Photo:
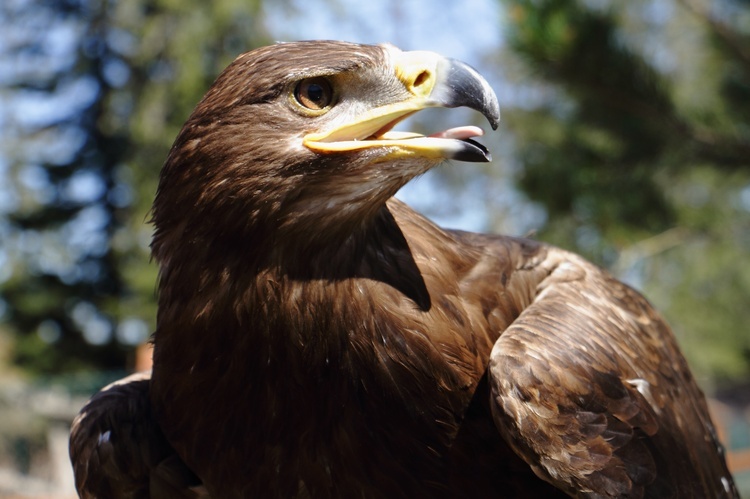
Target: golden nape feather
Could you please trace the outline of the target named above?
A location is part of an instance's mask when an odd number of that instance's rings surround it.
[[[668,327],[642,296],[578,256],[533,240],[443,230],[392,197],[406,182],[446,160],[490,161],[489,151],[475,140],[483,131],[472,124],[426,135],[392,130],[405,117],[428,107],[469,107],[484,115],[494,129],[499,123],[499,104],[489,84],[469,65],[428,52],[404,52],[392,46],[313,41],[272,45],[241,55],[218,77],[180,132],[162,170],[153,210],[153,256],[160,266],[153,375],[126,380],[95,395],[75,422],[71,439],[71,456],[81,497],[349,498],[562,497],[738,497],[701,393]]]

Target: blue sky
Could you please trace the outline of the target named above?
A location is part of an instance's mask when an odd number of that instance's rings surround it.
[[[431,50],[475,64],[479,63],[475,56],[490,47],[497,47],[500,43],[501,8],[498,0],[466,0],[461,2],[445,0],[414,0],[407,2],[396,0],[382,2],[297,0],[292,2],[298,14],[291,16],[286,9],[272,8],[269,12],[269,28],[286,41],[297,39],[337,39],[363,43],[390,42],[406,50]]]

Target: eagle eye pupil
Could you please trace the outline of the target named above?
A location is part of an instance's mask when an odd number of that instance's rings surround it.
[[[324,90],[320,85],[316,84],[310,84],[308,88],[308,96],[311,101],[318,103],[322,101],[324,97]]]
[[[297,84],[294,95],[297,102],[306,108],[313,110],[321,110],[331,105],[333,98],[333,91],[331,85],[327,79],[322,77],[314,78],[303,80]]]

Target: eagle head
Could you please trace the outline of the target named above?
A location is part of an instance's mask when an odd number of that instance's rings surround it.
[[[428,136],[392,130],[396,124],[419,110],[431,107],[470,107],[484,114],[494,129],[499,124],[498,100],[486,81],[470,65],[426,51],[404,52],[393,46],[314,41],[277,44],[242,54],[221,74],[189,118],[177,138],[164,167],[152,213],[156,229],[152,248],[159,263],[190,240],[205,245],[242,241],[251,242],[257,255],[261,247],[276,248],[279,241],[292,239],[312,245],[322,241],[336,246],[371,220],[404,183],[448,158],[464,161],[490,161],[488,149],[471,139],[483,132],[475,126],[460,127]]]

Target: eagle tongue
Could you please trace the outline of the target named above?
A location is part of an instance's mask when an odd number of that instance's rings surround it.
[[[491,161],[491,156],[487,148],[483,145],[471,139],[474,137],[482,136],[484,132],[481,128],[474,126],[461,126],[438,132],[429,136],[431,138],[448,139],[461,141],[461,145],[454,150],[449,158],[461,161],[476,162],[487,162]]]
[[[484,133],[481,128],[474,126],[464,126],[452,128],[441,132],[434,133],[428,137],[464,140],[474,137],[482,136]]]

